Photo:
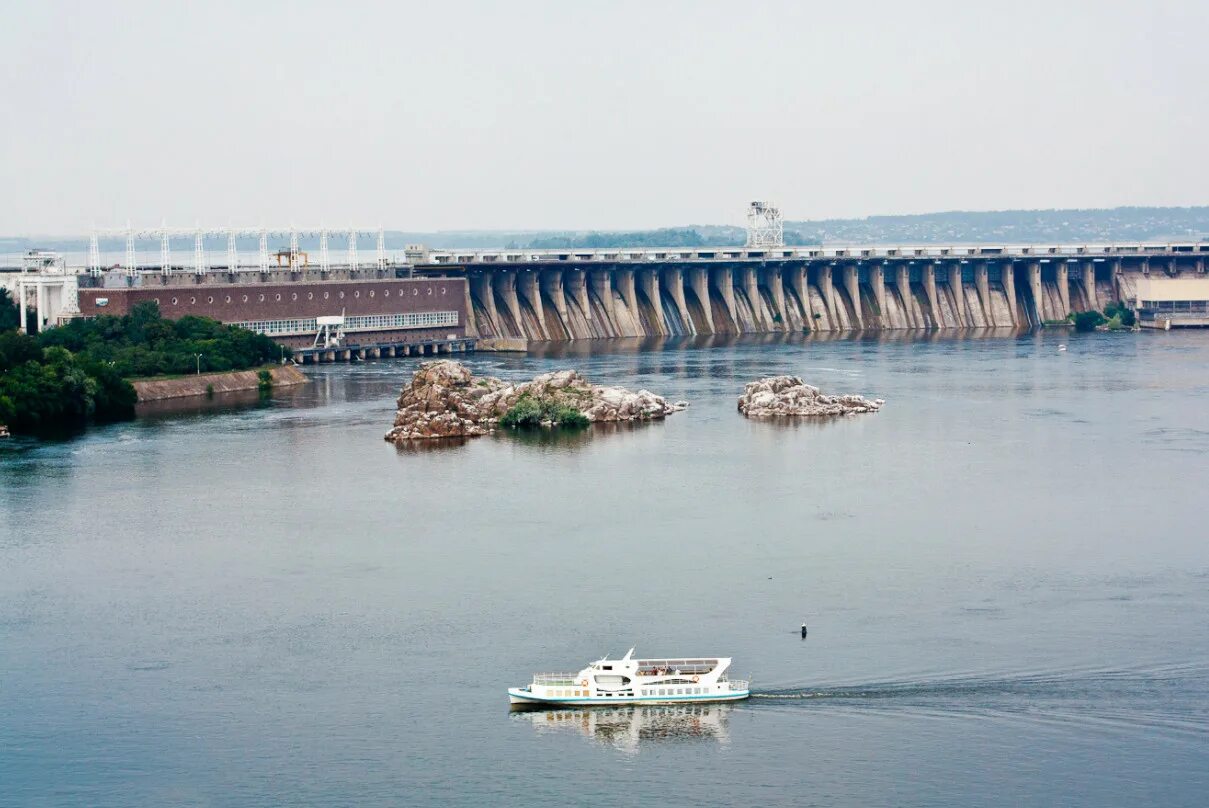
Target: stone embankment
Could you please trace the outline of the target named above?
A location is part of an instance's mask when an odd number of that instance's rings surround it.
[[[877,412],[884,403],[883,399],[869,399],[853,394],[833,396],[822,393],[819,388],[805,384],[801,378],[793,376],[775,376],[761,379],[746,385],[744,392],[738,399],[738,411],[746,416],[754,418],[784,416],[829,416],[859,413]]]
[[[386,441],[401,443],[416,440],[481,436],[494,430],[502,417],[524,397],[545,406],[570,408],[581,414],[590,422],[624,422],[658,420],[687,407],[685,402],[671,403],[663,397],[644,390],[633,392],[622,388],[593,385],[572,369],[544,374],[528,382],[515,384],[492,377],[476,377],[461,363],[449,360],[423,362],[399,397],[394,426],[385,436]]]
[[[231,372],[190,375],[177,378],[135,380],[131,382],[137,394],[137,401],[141,403],[161,400],[258,389],[260,384],[259,374],[261,370],[268,370],[272,377],[273,386],[289,386],[307,383],[310,379],[295,365],[283,365],[266,368]]]
[[[523,353],[528,351],[528,340],[522,337],[481,337],[476,340],[475,350],[481,352],[518,352]]]

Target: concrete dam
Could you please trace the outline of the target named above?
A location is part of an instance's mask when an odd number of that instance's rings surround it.
[[[1204,279],[1209,245],[1146,245],[1105,246],[777,248],[773,249],[430,252],[418,270],[466,277],[469,296],[467,334],[485,337],[519,337],[534,341],[626,337],[884,329],[950,329],[1031,327],[1065,319],[1069,313],[1102,308],[1109,302],[1136,297],[1135,280],[1153,274]]]

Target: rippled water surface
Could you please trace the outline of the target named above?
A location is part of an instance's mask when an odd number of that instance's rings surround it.
[[[655,344],[604,343],[525,356],[483,354],[467,359],[476,371],[514,378],[574,366],[596,381],[643,387],[693,404],[661,425],[571,436],[490,437],[439,450],[399,450],[381,440],[413,359],[317,368],[307,388],[279,392],[269,405],[222,404],[162,412],[62,443],[0,443],[0,803],[18,805],[546,804],[739,805],[1204,804],[1209,787],[1209,339],[1203,334],[1048,334],[1017,337]],[[751,674],[756,697],[742,705],[509,713],[504,689],[538,670],[571,668],[636,645],[643,655],[734,655],[736,674]],[[788,371],[831,390],[886,398],[882,413],[836,421],[786,424],[747,422],[734,409],[744,381]]]

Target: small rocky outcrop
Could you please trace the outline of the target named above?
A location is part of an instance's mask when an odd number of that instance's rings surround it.
[[[663,397],[644,390],[633,392],[622,388],[594,386],[572,369],[543,374],[528,382],[515,384],[487,376],[475,377],[466,366],[452,360],[437,360],[421,364],[410,383],[402,389],[393,428],[384,436],[387,441],[399,443],[415,440],[480,436],[493,431],[504,416],[523,398],[528,402],[536,402],[546,413],[573,410],[592,422],[619,422],[657,420],[688,406],[685,402],[670,403]]]
[[[748,383],[738,401],[738,411],[746,416],[754,418],[784,416],[829,416],[859,413],[876,412],[885,402],[881,399],[868,399],[859,395],[851,394],[834,396],[822,393],[819,388],[804,383],[801,378],[793,376],[775,376]]]

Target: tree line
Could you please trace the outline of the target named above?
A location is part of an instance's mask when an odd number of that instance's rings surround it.
[[[175,320],[164,319],[154,301],[137,304],[128,315],[78,319],[31,336],[17,332],[18,311],[7,291],[0,289],[0,422],[16,433],[71,432],[91,422],[102,423],[133,418],[136,395],[129,378],[181,375],[196,372],[242,370],[260,366],[290,355],[288,351],[266,336],[206,318],[190,316]]]

